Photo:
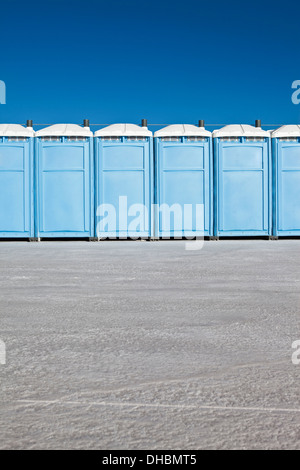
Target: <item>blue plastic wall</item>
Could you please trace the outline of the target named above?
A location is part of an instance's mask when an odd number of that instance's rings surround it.
[[[153,232],[152,225],[151,207],[153,199],[153,139],[149,137],[138,139],[123,137],[108,140],[103,137],[95,137],[96,178],[96,237],[101,238],[150,238]],[[105,223],[105,219],[109,212],[111,217],[115,210],[115,223]]]
[[[213,181],[212,158],[212,138],[202,138],[198,140],[184,137],[179,137],[177,141],[160,138],[155,138],[156,195],[155,200],[157,206],[155,235],[161,238],[170,236],[174,237],[213,236]],[[202,205],[204,212],[204,225],[196,220],[197,205]],[[170,214],[170,209],[175,205],[179,205],[182,216],[175,222],[174,214]],[[189,205],[192,215],[185,219],[186,205]]]
[[[275,236],[300,236],[300,138],[295,141],[290,141],[282,139],[273,139],[273,158],[274,162],[273,166],[274,170],[273,188],[274,214],[273,223]]]
[[[263,142],[240,138],[235,141],[225,140],[217,138],[214,140],[215,190],[215,236],[270,236],[272,232],[272,176],[271,147],[269,138],[265,138]]]
[[[33,138],[16,139],[10,138],[0,137],[0,238],[30,238],[34,236],[33,205]]]
[[[36,138],[36,234],[37,238],[94,237],[94,190],[93,179],[94,175],[93,154],[93,138],[87,138],[79,140],[62,137],[55,140],[44,140],[44,138]]]

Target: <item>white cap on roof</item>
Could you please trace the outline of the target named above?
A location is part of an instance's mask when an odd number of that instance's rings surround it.
[[[228,125],[224,127],[213,132],[213,137],[266,137],[270,137],[270,131],[265,131],[260,128],[249,125]]]
[[[21,125],[17,124],[0,124],[0,136],[5,137],[34,137],[34,132],[32,128],[27,128]]]
[[[91,132],[89,127],[82,127],[78,125],[72,124],[57,124],[45,128],[38,131],[35,134],[36,137],[47,136],[66,136],[73,137],[71,136],[86,137],[90,137],[94,134]]]
[[[186,136],[186,137],[191,136],[189,137],[196,136],[209,137],[213,134],[210,132],[206,130],[202,127],[198,127],[194,125],[186,124],[176,124],[174,125],[170,125],[159,130],[155,132],[154,136],[157,137]]]
[[[285,125],[277,129],[272,132],[272,136],[273,138],[282,137],[300,137],[300,125]]]
[[[152,136],[152,132],[146,127],[141,127],[137,125],[133,124],[114,124],[109,126],[108,126],[99,130],[94,133],[95,137],[99,137],[104,136],[108,137],[113,136],[117,137],[126,136],[141,136],[148,137]]]

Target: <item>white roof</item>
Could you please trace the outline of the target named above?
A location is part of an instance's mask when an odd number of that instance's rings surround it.
[[[300,137],[300,125],[286,125],[279,128],[272,132],[272,136],[273,138],[282,137]]]
[[[255,127],[250,125],[228,125],[224,127],[213,132],[213,137],[266,137],[270,137],[270,131],[265,131],[260,128]]]
[[[108,136],[106,137],[115,136],[140,136],[149,137],[153,135],[151,131],[149,131],[147,127],[141,127],[137,125],[133,124],[115,124],[108,126],[99,130],[94,133],[95,137],[100,136]]]
[[[38,131],[35,134],[36,137],[47,136],[66,136],[73,137],[71,136],[90,137],[94,134],[91,132],[89,127],[82,127],[78,125],[72,124],[57,124],[45,128]]]
[[[17,124],[0,124],[0,136],[5,137],[34,137],[34,133],[33,128],[29,127],[25,127],[21,125]]]
[[[198,127],[194,125],[186,124],[176,124],[174,125],[170,125],[159,130],[155,132],[154,136],[157,137],[161,137],[182,136],[196,136],[209,137],[213,134],[202,127]]]

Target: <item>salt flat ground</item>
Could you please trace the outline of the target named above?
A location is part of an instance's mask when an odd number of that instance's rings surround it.
[[[6,365],[0,365],[0,449],[7,449],[194,449],[300,449],[300,366],[292,364],[292,342],[300,338],[300,240],[225,240],[217,242],[206,242],[202,250],[185,251],[185,241],[155,242],[86,242],[0,243],[0,339],[6,343]]]

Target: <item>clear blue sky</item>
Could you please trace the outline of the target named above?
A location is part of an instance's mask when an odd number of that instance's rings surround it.
[[[0,105],[0,122],[24,122],[30,118],[36,123],[74,122],[81,123],[83,118],[89,118],[92,123],[139,122],[141,118],[147,118],[150,123],[197,123],[198,119],[204,119],[208,123],[252,123],[258,117],[265,123],[300,123],[300,105],[294,105],[291,100],[293,80],[300,80],[300,64],[299,55],[300,33],[299,22],[300,5],[298,0],[277,3],[267,0],[244,2],[233,0],[224,1],[178,0],[57,0],[29,1],[10,0],[1,2],[1,56],[0,79],[7,83],[7,105]]]

